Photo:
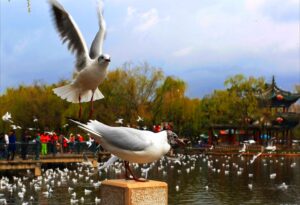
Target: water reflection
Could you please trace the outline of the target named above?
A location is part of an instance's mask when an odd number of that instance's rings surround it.
[[[299,171],[300,159],[293,157],[280,157],[274,158],[261,156],[252,164],[248,163],[252,158],[232,156],[209,156],[201,155],[185,156],[181,155],[180,162],[175,163],[172,159],[164,158],[152,165],[148,174],[149,178],[167,182],[169,186],[169,204],[261,204],[297,204],[300,200],[300,173]],[[21,204],[28,201],[32,204],[97,204],[96,200],[100,197],[100,191],[101,187],[97,186],[103,180],[107,178],[122,178],[123,174],[121,162],[117,162],[105,172],[102,172],[100,177],[96,169],[80,164],[77,164],[70,167],[58,169],[58,168],[45,170],[43,176],[37,179],[33,177],[31,172],[25,172],[22,177],[14,177],[9,179],[9,185],[2,177],[0,188],[0,204],[2,199],[6,199],[8,204]],[[133,165],[135,172],[140,173],[142,166]],[[19,193],[24,191],[24,198],[19,197]],[[275,178],[271,179],[270,175],[276,173]],[[52,191],[47,197],[46,192]],[[283,186],[285,182],[287,188]]]

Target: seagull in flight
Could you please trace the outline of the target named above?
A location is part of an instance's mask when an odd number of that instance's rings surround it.
[[[110,152],[115,156],[123,160],[125,165],[125,175],[126,179],[131,179],[128,172],[132,175],[134,180],[139,181],[144,181],[135,177],[129,166],[129,163],[140,163],[138,164],[150,163],[159,159],[167,153],[170,149],[171,145],[178,144],[182,145],[184,144],[173,131],[167,130],[156,133],[150,131],[138,130],[133,128],[123,127],[112,127],[104,124],[96,120],[91,120],[86,124],[70,119],[70,120],[78,125],[78,127],[91,134],[102,146],[106,150]]]
[[[123,124],[123,120],[125,119],[120,118],[116,120],[115,123],[123,125],[121,124]]]
[[[143,118],[139,116],[138,115],[138,119],[136,121],[138,122],[143,121]]]
[[[11,113],[7,112],[2,116],[2,119],[3,121],[13,123],[12,119],[11,121],[12,118]]]
[[[79,103],[80,108],[79,111],[79,117],[80,119],[82,110],[81,103],[90,101],[90,113],[89,117],[91,118],[93,113],[93,101],[104,98],[98,87],[104,80],[107,74],[108,66],[110,62],[110,56],[107,54],[103,54],[102,50],[106,32],[106,24],[103,17],[102,2],[99,2],[98,7],[98,11],[99,29],[92,43],[89,52],[86,43],[77,25],[70,14],[69,14],[57,0],[49,0],[54,19],[55,25],[61,38],[63,43],[67,42],[68,48],[72,53],[75,53],[76,57],[75,71],[73,77],[73,81],[69,84],[53,89],[54,93],[61,98],[73,103]]]

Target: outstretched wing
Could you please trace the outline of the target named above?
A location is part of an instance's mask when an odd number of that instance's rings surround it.
[[[136,130],[138,131],[137,133],[135,129],[131,128],[123,127],[110,127],[108,126],[99,128],[97,125],[97,132],[101,133],[104,139],[112,145],[121,149],[123,149],[133,151],[140,151],[144,150],[149,146],[152,144],[150,140],[144,136],[142,132],[148,132],[146,131],[142,131]]]
[[[85,124],[69,119],[79,125],[80,128],[90,133],[96,137],[98,137],[102,142],[105,141],[111,145],[120,149],[128,150],[133,151],[141,151],[145,149],[149,146],[150,146],[152,142],[145,136],[150,134],[150,132],[148,131],[142,131],[130,128],[122,127],[111,127],[99,122],[95,120],[90,121],[86,124]]]
[[[76,68],[78,72],[83,69],[86,65],[88,58],[88,51],[85,40],[84,39],[78,27],[70,14],[66,11],[65,10],[61,4],[60,4],[55,0],[49,0],[53,14],[54,19],[55,21],[56,27],[62,39],[63,43],[67,42],[68,48],[71,52],[76,54]]]
[[[102,1],[98,3],[98,13],[99,29],[92,43],[89,54],[91,59],[94,59],[98,57],[103,53],[102,48],[103,50],[103,45],[106,34],[106,23],[103,17],[103,3]]]

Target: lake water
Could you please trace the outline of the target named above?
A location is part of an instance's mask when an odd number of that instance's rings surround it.
[[[215,156],[196,155],[192,156],[181,156],[179,162],[165,158],[151,165],[151,168],[148,174],[148,178],[167,182],[169,186],[169,204],[187,205],[202,204],[300,204],[300,158],[292,157],[258,157],[253,164],[249,163],[252,157],[224,156]],[[32,184],[33,177],[31,172],[24,172],[16,174],[18,178],[10,178],[8,183],[16,185],[12,189],[0,187],[0,201],[5,198],[8,204],[21,204],[25,202],[29,202],[33,204],[70,204],[78,199],[78,204],[96,204],[95,199],[100,197],[100,187],[95,186],[98,182],[108,178],[120,178],[124,175],[121,172],[122,163],[118,162],[106,172],[102,172],[100,177],[97,171],[87,166],[74,164],[73,166],[65,167],[59,169],[47,169],[39,180]],[[140,174],[141,166],[135,166],[134,171]],[[54,191],[48,196],[42,192],[48,192],[50,188]],[[24,198],[20,198],[20,192],[24,192]],[[84,190],[88,190],[92,192],[88,195]],[[38,186],[42,189],[37,190]],[[32,201],[29,197],[33,197]]]

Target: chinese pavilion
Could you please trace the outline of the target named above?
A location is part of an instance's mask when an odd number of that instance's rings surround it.
[[[300,93],[293,93],[280,89],[276,84],[274,76],[273,76],[271,84],[266,84],[264,91],[257,95],[258,100],[260,107],[265,108],[269,110],[271,114],[268,119],[264,119],[264,124],[259,123],[259,120],[253,120],[248,124],[246,128],[239,125],[225,124],[215,124],[210,126],[209,131],[209,144],[213,143],[217,140],[225,141],[229,144],[239,144],[240,141],[246,140],[250,136],[257,142],[261,144],[263,140],[268,140],[272,139],[277,144],[291,145],[292,143],[293,134],[292,130],[299,124],[300,120],[300,113],[289,112],[290,106],[296,102],[300,97]]]
[[[297,126],[300,120],[300,113],[289,112],[290,106],[296,102],[300,97],[300,93],[293,93],[280,89],[277,85],[273,76],[271,84],[267,84],[265,91],[258,96],[260,106],[270,109],[272,116],[269,122],[266,126],[267,135],[275,137],[275,142],[278,143],[291,145],[293,136],[292,130]]]

